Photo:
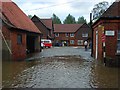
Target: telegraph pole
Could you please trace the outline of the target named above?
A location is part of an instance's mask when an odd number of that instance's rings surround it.
[[[93,35],[92,22],[92,13],[90,13],[90,25],[92,32],[92,38],[91,36],[92,40],[91,39],[92,42],[91,53],[91,57],[93,57]]]

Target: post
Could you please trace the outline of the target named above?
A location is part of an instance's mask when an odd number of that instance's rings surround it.
[[[91,57],[93,57],[93,35],[92,22],[92,13],[90,13],[90,25],[92,32],[92,36],[91,34],[92,38],[91,36],[92,42],[91,53]]]
[[[105,47],[106,45],[105,44],[106,38],[105,33],[104,26],[101,26],[102,30],[102,37],[103,49],[103,56],[105,66],[106,64],[106,52]]]

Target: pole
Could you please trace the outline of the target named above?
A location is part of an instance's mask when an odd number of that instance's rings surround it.
[[[92,34],[91,32],[91,40],[92,38],[91,42],[92,41],[91,53],[91,57],[93,57],[93,35],[92,22],[92,13],[90,13],[90,25]]]

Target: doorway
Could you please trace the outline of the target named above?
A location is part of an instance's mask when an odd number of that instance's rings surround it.
[[[35,37],[33,36],[27,35],[27,41],[26,39],[27,43],[26,42],[27,45],[27,53],[31,53],[35,52]]]

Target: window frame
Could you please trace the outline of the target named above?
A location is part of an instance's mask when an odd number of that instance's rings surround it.
[[[80,45],[84,45],[83,44],[83,41],[85,40],[78,40],[77,39],[77,44]],[[82,43],[80,44],[79,43],[79,41]]]
[[[59,37],[59,33],[55,33],[55,37]]]
[[[69,37],[69,33],[65,33],[65,36],[68,37]]]
[[[118,41],[120,44],[120,36],[119,38],[120,34],[120,30],[118,30],[118,34],[117,41],[117,53],[120,53],[120,50],[118,50],[118,44],[119,46]],[[120,46],[119,47],[120,49]]]
[[[17,44],[20,44],[18,45],[22,44],[22,34],[17,34]]]
[[[70,37],[74,37],[76,35],[74,33],[70,33]]]
[[[70,39],[70,44],[73,45],[75,44],[75,41],[73,40],[71,40]],[[74,42],[72,43],[71,44],[72,41]]]
[[[88,33],[82,33],[82,37],[86,38],[90,35]]]

